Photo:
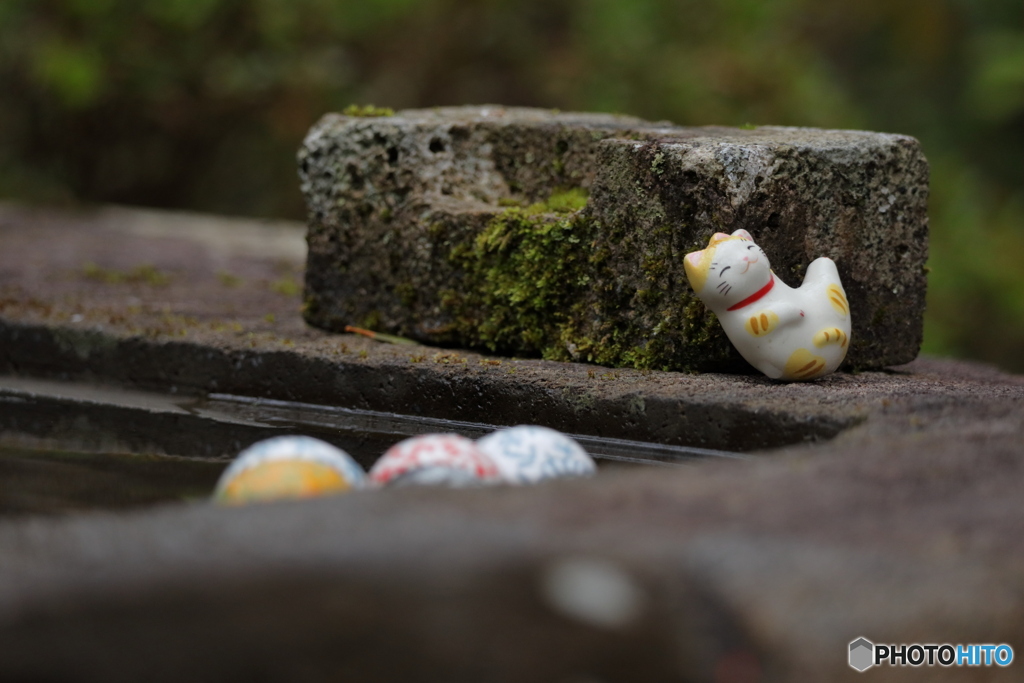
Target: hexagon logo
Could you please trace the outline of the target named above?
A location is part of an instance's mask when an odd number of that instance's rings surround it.
[[[849,644],[849,665],[857,671],[862,672],[874,665],[873,656],[874,644],[861,636]]]

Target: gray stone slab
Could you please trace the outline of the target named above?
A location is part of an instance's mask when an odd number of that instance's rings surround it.
[[[715,680],[731,672],[769,681],[853,681],[862,676],[846,665],[847,643],[861,636],[876,642],[1010,643],[1019,652],[1024,610],[1024,511],[1019,500],[1024,478],[1024,379],[970,363],[923,359],[887,372],[840,373],[815,384],[782,385],[757,376],[648,372],[384,344],[304,327],[298,293],[272,287],[292,266],[248,248],[215,254],[192,236],[140,235],[71,213],[0,209],[0,369],[7,373],[99,381],[190,394],[219,391],[448,417],[494,415],[598,434],[641,435],[667,442],[755,448],[812,439],[744,461],[601,472],[592,480],[476,491],[396,490],[228,510],[201,503],[167,506],[129,515],[104,513],[0,522],[0,680],[555,680]],[[928,680],[1007,681],[1020,678],[1015,667],[915,670]],[[85,261],[128,275],[145,262],[167,278],[97,278],[81,271]],[[913,675],[905,669],[876,668],[862,675],[891,682]],[[143,406],[172,416],[177,411],[153,397]],[[217,276],[223,269],[243,282]]]
[[[917,141],[906,136],[864,132],[770,127],[752,129],[684,128],[625,117],[498,107],[466,107],[408,111],[373,119],[328,114],[310,131],[299,153],[300,174],[309,209],[309,266],[306,276],[305,318],[312,324],[337,331],[351,324],[411,337],[423,342],[622,366],[679,370],[734,370],[745,365],[687,285],[682,256],[705,245],[712,232],[747,228],[767,251],[777,274],[790,285],[800,285],[806,265],[821,255],[835,259],[850,300],[854,330],[847,365],[852,368],[876,368],[912,361],[920,346],[926,282],[928,168]],[[570,202],[590,193],[585,208]]]

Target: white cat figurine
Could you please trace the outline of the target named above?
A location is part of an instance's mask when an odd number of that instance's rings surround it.
[[[813,380],[835,371],[842,362],[849,347],[851,330],[849,305],[834,262],[828,258],[818,258],[808,266],[802,286],[795,290],[778,279],[772,271],[765,252],[755,244],[747,231],[740,229],[729,235],[720,232],[712,236],[707,249],[690,253],[685,258],[685,269],[691,285],[699,298],[717,315],[727,335],[741,355],[752,365],[770,378],[791,381]]]

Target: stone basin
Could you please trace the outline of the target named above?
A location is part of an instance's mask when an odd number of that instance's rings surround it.
[[[853,681],[862,676],[847,665],[847,644],[862,636],[875,643],[1009,643],[1020,653],[1024,605],[1024,505],[1024,378],[972,363],[926,358],[876,371],[842,372],[814,384],[782,385],[755,375],[620,369],[430,347],[390,345],[307,327],[301,318],[302,227],[113,208],[80,213],[0,206],[0,370],[7,385],[81,387],[164,397],[142,406],[154,421],[171,419],[164,403],[196,405],[224,396],[490,424],[538,423],[585,435],[745,453],[746,458],[700,458],[682,466],[607,467],[591,480],[473,491],[433,489],[367,492],[317,500],[226,509],[196,499],[120,511],[0,518],[0,680],[553,680]],[[865,675],[881,680],[1017,681],[1017,663],[1009,667],[875,668]],[[202,412],[184,412],[178,429],[201,437]],[[207,453],[197,443],[191,456],[222,464],[228,441]],[[188,438],[162,441],[169,454],[188,455]],[[267,430],[240,423],[239,440]],[[0,439],[28,438],[5,423]]]

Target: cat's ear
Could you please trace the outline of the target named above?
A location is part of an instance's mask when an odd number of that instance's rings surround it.
[[[684,259],[684,268],[688,279],[695,293],[701,292],[706,282],[710,263],[710,249],[688,253]]]
[[[710,247],[730,237],[727,233],[717,232],[710,238],[709,245]]]
[[[743,229],[738,229],[732,233],[733,236],[738,237],[750,241],[754,241],[750,233]]]

